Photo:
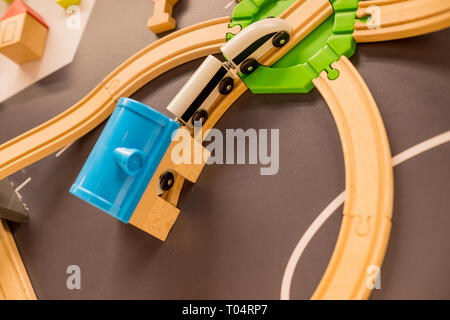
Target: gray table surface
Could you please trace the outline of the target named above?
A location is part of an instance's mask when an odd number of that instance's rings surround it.
[[[258,165],[218,165],[206,167],[197,184],[185,184],[179,206],[182,212],[167,241],[163,243],[133,227],[121,223],[69,194],[69,190],[101,131],[102,125],[77,142],[58,158],[54,154],[11,176],[16,186],[31,176],[32,180],[21,192],[30,210],[30,221],[23,225],[11,225],[17,244],[39,299],[198,299],[278,299],[283,272],[296,243],[315,218],[344,188],[344,164],[338,133],[331,114],[317,90],[307,95],[253,95],[247,92],[221,120],[217,128],[280,128],[280,172],[274,176],[260,176]],[[381,276],[381,289],[374,292],[372,299],[409,299],[450,298],[450,245],[448,229],[450,222],[450,144],[446,144],[408,161],[395,169],[395,203],[392,234]],[[450,30],[406,40],[361,45],[352,60],[366,81],[378,104],[389,135],[393,155],[450,129],[450,56]],[[5,142],[62,112],[80,99],[122,62],[158,38],[145,27],[153,5],[151,0],[98,0],[74,62],[0,105],[0,142]],[[303,299],[310,297],[327,265],[339,232],[341,207],[316,235],[297,268],[292,285],[292,298]],[[137,92],[133,97],[167,114],[165,106],[200,64],[198,60],[166,73]],[[174,10],[180,28],[209,19],[231,14],[232,8],[225,9],[228,0],[182,0]],[[81,267],[81,290],[68,290],[66,269],[70,264]]]

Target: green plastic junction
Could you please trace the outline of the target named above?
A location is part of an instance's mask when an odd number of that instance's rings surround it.
[[[339,72],[330,66],[344,55],[349,58],[356,52],[356,43],[352,36],[354,29],[359,0],[330,0],[335,13],[325,21],[295,47],[271,67],[261,65],[250,75],[239,74],[244,82],[254,94],[271,93],[309,93],[314,87],[312,80],[318,77],[321,72],[327,71],[330,81],[339,78]],[[272,16],[278,16],[296,0],[243,0],[234,9],[230,27],[238,25],[244,28],[256,21]],[[231,39],[234,35],[228,34],[227,39]],[[272,79],[277,79],[276,84]]]

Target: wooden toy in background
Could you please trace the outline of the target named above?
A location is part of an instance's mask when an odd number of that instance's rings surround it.
[[[173,7],[177,4],[179,0],[153,0],[154,4],[154,9],[153,16],[148,19],[147,23],[147,27],[156,34],[176,29],[176,21],[172,18]]]
[[[109,214],[125,223],[129,223],[147,232],[164,241],[178,216],[179,210],[167,197],[167,192],[177,183],[175,173],[195,183],[205,164],[203,156],[205,152],[204,147],[193,139],[188,131],[186,132],[190,145],[186,151],[190,153],[189,164],[177,164],[172,161],[172,151],[177,143],[171,141],[172,134],[178,134],[181,140],[184,132],[174,132],[179,129],[180,124],[157,111],[143,104],[128,98],[121,98],[118,103],[98,142],[92,151],[81,172],[70,191],[74,195]]]
[[[57,3],[61,6],[66,9],[71,6],[74,5],[79,5],[81,1],[82,0],[57,0]]]
[[[0,53],[7,57],[18,64],[22,64],[42,58],[45,48],[49,27],[42,17],[21,0],[15,0],[1,19],[0,30]]]

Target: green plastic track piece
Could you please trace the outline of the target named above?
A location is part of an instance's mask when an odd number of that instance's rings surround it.
[[[253,93],[306,93],[311,91],[314,87],[312,80],[318,77],[321,72],[327,71],[329,79],[333,80],[339,78],[339,71],[332,69],[331,64],[339,60],[344,55],[349,58],[355,53],[356,43],[352,37],[359,0],[330,0],[335,13],[325,21],[287,54],[271,67],[260,66],[250,75],[239,74],[245,83]],[[256,21],[271,16],[277,16],[292,4],[293,0],[281,0],[277,1],[271,0],[244,0],[235,7],[231,25],[241,25],[243,28]]]

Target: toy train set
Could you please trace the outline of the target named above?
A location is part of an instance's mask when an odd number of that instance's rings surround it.
[[[367,299],[371,293],[363,279],[368,265],[381,265],[387,246],[391,227],[393,192],[391,154],[384,125],[375,102],[363,80],[347,58],[355,52],[356,42],[382,41],[414,36],[446,28],[450,25],[450,5],[449,1],[431,0],[390,1],[324,0],[242,1],[236,7],[232,18],[217,19],[181,30],[152,44],[128,60],[106,78],[85,98],[73,107],[42,125],[0,146],[0,175],[1,179],[69,144],[93,129],[113,113],[71,189],[71,193],[125,223],[129,223],[162,240],[166,238],[179,212],[176,206],[184,179],[195,182],[204,165],[175,165],[170,158],[174,133],[200,125],[211,128],[248,87],[253,93],[306,92],[316,87],[328,103],[336,122],[342,142],[346,167],[346,202],[341,232],[333,256],[322,280],[314,295],[313,299]],[[177,118],[173,120],[139,102],[125,98],[159,75],[181,64],[210,54],[167,108]],[[12,253],[13,258],[0,268],[8,271],[0,275],[0,287],[5,284],[4,297],[35,299],[34,293],[7,225],[2,222],[0,233],[0,251]],[[383,14],[379,28],[369,29],[366,18],[370,5],[379,5]],[[283,60],[285,55],[294,54],[296,49],[311,53],[306,60],[291,69]],[[289,74],[283,88],[275,88],[274,83],[267,83],[267,74]],[[159,3],[159,15],[171,13],[175,0],[153,0]],[[202,142],[196,136],[190,137],[193,144]],[[220,59],[212,54],[223,53]],[[169,19],[170,28],[175,24]]]
[[[255,71],[259,65],[259,60],[273,48],[280,48],[287,44],[289,40],[291,30],[291,26],[283,19],[275,18],[270,18],[256,22],[241,32],[221,47],[221,51],[226,61],[222,62],[213,56],[209,56],[172,101],[167,108],[173,114],[185,125],[192,126],[196,120],[202,124],[208,119],[208,110],[220,95],[228,95],[233,90],[235,77],[240,72],[248,75]]]

